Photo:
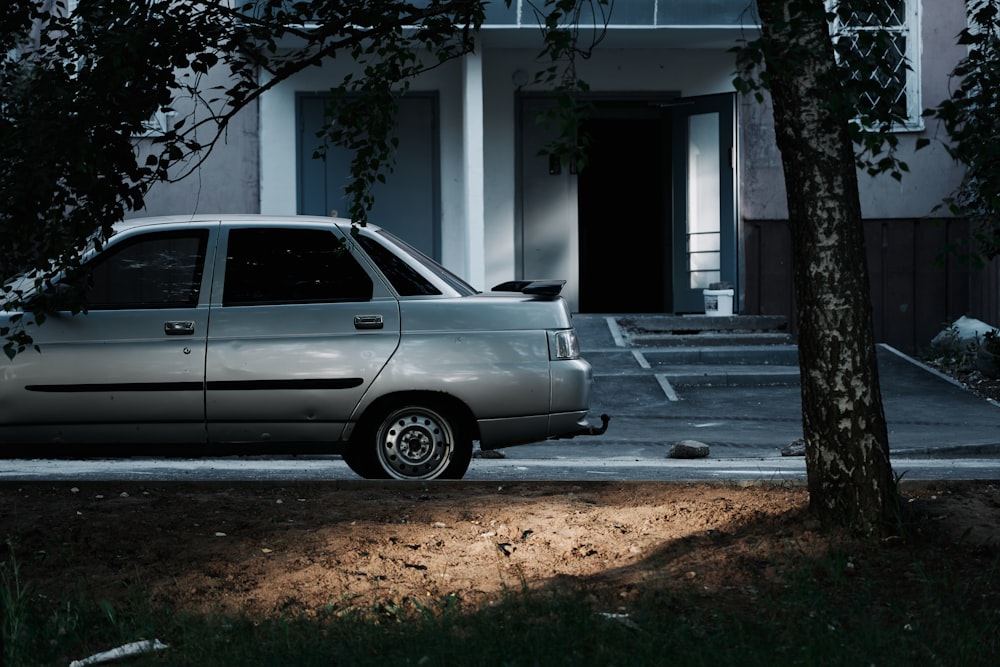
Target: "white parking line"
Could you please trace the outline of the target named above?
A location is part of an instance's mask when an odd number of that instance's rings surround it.
[[[625,347],[626,345],[625,340],[614,316],[607,316],[605,319],[617,347]]]
[[[654,376],[660,385],[668,400],[673,401],[678,401],[679,398],[665,374],[655,374]]]
[[[646,369],[651,369],[651,366],[648,361],[645,357],[643,353],[637,350],[633,350],[632,353],[637,362],[641,368]]]

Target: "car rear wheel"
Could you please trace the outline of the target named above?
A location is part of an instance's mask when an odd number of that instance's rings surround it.
[[[352,469],[361,476],[374,479],[428,480],[435,479],[459,479],[465,474],[471,461],[472,441],[462,424],[447,407],[434,403],[400,405],[386,411],[363,427],[344,458]]]

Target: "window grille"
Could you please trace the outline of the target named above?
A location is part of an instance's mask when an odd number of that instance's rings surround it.
[[[890,110],[897,120],[892,129],[898,131],[923,129],[920,93],[919,64],[919,0],[872,0],[879,7],[867,9],[857,6],[864,3],[830,3],[834,15],[833,32],[838,45],[838,57],[845,57],[858,62],[884,60],[887,66],[874,69],[870,75],[854,70],[852,77],[871,76],[877,85],[865,89],[858,102],[862,108]],[[873,34],[883,29],[890,37],[887,41],[873,39]]]

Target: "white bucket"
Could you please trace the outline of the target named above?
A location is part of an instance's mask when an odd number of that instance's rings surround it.
[[[734,289],[704,289],[703,292],[706,316],[733,316],[733,307]]]

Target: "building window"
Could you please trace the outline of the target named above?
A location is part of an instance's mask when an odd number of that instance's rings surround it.
[[[168,133],[172,126],[172,119],[176,112],[167,110],[161,109],[153,114],[150,119],[142,123],[142,131],[133,135],[134,138],[145,138],[162,136]]]
[[[859,101],[859,105],[873,109],[880,106],[884,109],[890,109],[897,118],[893,128],[897,131],[923,130],[919,69],[919,0],[874,0],[879,7],[871,9],[858,8],[855,3],[830,2],[835,16],[833,27],[839,55],[860,62],[881,59],[889,64],[869,74],[855,71],[854,77],[869,76],[877,84],[866,90]],[[889,37],[888,41],[875,41],[872,36],[879,31],[885,31]]]

